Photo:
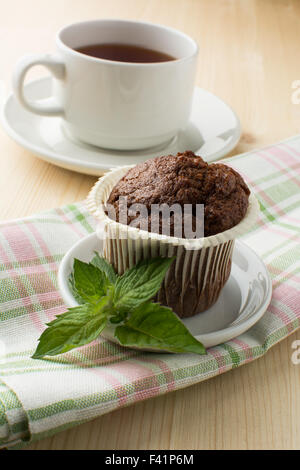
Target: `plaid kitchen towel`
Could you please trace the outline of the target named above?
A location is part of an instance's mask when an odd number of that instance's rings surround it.
[[[2,223],[0,230],[0,446],[19,448],[35,440],[43,438],[123,406],[197,383],[251,361],[262,355],[272,346],[299,328],[300,316],[299,280],[300,252],[299,242],[300,200],[300,136],[264,149],[225,160],[241,173],[253,189],[260,202],[261,214],[258,223],[243,239],[263,258],[268,267],[273,283],[273,297],[267,312],[259,322],[246,333],[227,343],[209,349],[207,355],[145,353],[123,348],[101,338],[87,346],[49,360],[34,360],[30,358],[36,347],[38,339],[47,322],[66,310],[57,288],[57,272],[60,260],[69,248],[82,237],[95,230],[95,222],[87,212],[83,203],[70,205],[28,218]]]

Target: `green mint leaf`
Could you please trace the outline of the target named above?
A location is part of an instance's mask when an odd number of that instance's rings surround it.
[[[84,300],[78,293],[75,286],[74,273],[72,272],[69,277],[68,282],[69,288],[73,296],[79,304],[83,304],[85,302]]]
[[[127,317],[129,313],[125,311],[123,312],[116,312],[115,308],[113,311],[114,313],[112,317],[111,315],[109,319],[110,323],[115,324],[122,323]]]
[[[96,339],[106,326],[107,322],[107,314],[104,310],[108,303],[108,298],[104,296],[98,304],[86,304],[69,309],[67,312],[60,315],[54,320],[48,324],[48,328],[44,331],[39,339],[39,344],[32,358],[36,359],[40,359],[46,356],[53,356],[64,353],[73,349],[87,344]]]
[[[117,279],[117,275],[114,270],[113,266],[104,258],[100,256],[96,251],[95,253],[95,257],[92,259],[91,264],[98,268],[103,272],[104,272],[109,281],[113,284],[115,283]]]
[[[127,310],[131,310],[137,307],[141,304],[150,299],[156,294],[160,287],[168,269],[175,258],[151,258],[142,261],[132,268],[127,271],[120,277],[116,281],[114,297],[114,305],[116,309]]]
[[[152,348],[177,353],[183,353],[187,352],[191,353],[202,354],[206,353],[204,346],[196,339],[192,335],[172,310],[155,303],[147,302],[136,309],[132,312],[129,318],[122,326],[118,326],[115,331],[115,335],[119,340],[122,345],[131,347],[144,348]]]
[[[97,303],[102,296],[106,295],[108,288],[110,284],[105,274],[92,264],[85,263],[77,259],[74,260],[73,277],[73,284],[75,291],[79,297],[85,302],[92,303]]]

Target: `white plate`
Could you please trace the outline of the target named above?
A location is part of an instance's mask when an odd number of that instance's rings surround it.
[[[263,316],[271,300],[272,290],[271,281],[267,270],[263,262],[253,250],[241,242],[236,241],[233,256],[231,275],[221,292],[219,299],[210,309],[193,317],[183,320],[184,323],[194,336],[203,343],[205,347],[212,347],[230,340],[245,332]],[[72,307],[78,305],[71,292],[68,285],[68,277],[72,270],[74,257],[88,263],[93,257],[95,251],[102,252],[102,241],[93,233],[82,239],[69,250],[61,262],[58,274],[58,283],[61,294],[67,306]]]
[[[9,96],[4,105],[2,112],[2,124],[9,135],[22,146],[46,161],[71,170],[92,175],[100,175],[105,170],[123,165],[136,164],[147,159],[163,154],[169,154],[187,150],[199,151],[200,155],[208,162],[219,159],[231,151],[239,140],[241,132],[239,119],[233,110],[219,98],[207,91],[196,87],[194,97],[190,122],[185,130],[181,132],[166,146],[144,151],[110,151],[91,146],[68,138],[62,131],[61,119],[57,117],[41,117],[26,111],[18,102],[13,95]],[[45,78],[29,83],[25,88],[25,93],[29,100],[33,100],[46,98],[51,95],[51,78]]]

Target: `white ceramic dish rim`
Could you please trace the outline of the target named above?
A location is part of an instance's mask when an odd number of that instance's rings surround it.
[[[96,167],[94,162],[85,161],[84,163],[77,158],[72,158],[59,153],[41,145],[38,145],[25,138],[17,132],[6,117],[9,106],[15,99],[14,94],[10,93],[8,97],[4,101],[0,115],[0,121],[7,134],[17,143],[27,150],[33,153],[40,158],[50,163],[55,164],[63,168],[67,168],[73,171],[86,173],[95,175],[97,172],[106,171],[110,168],[109,165],[99,162]],[[211,96],[216,99],[220,100],[230,111],[234,117],[236,122],[236,129],[235,136],[221,149],[213,153],[213,158],[210,157],[209,161],[216,161],[226,155],[234,149],[240,139],[241,133],[241,126],[240,119],[232,108],[223,100],[216,95],[206,90],[203,90],[206,94]],[[52,79],[47,77],[32,81],[25,86],[25,91],[27,87],[39,86],[39,84],[50,80]],[[99,152],[103,151],[104,149],[99,148]],[[107,154],[108,160],[111,154]],[[51,117],[50,117],[46,119],[56,119]],[[45,119],[45,117],[40,117],[41,119]],[[111,152],[112,156],[114,153],[112,150]],[[160,153],[165,150],[161,149]],[[126,155],[124,155],[124,159],[126,159]],[[195,88],[202,89],[196,86]],[[84,153],[84,148],[82,150]],[[115,168],[119,166],[118,164]]]
[[[228,339],[225,341],[229,341],[232,339],[245,332],[258,322],[265,312],[271,300],[272,294],[272,285],[269,273],[265,265],[259,256],[247,245],[239,241],[234,242],[244,250],[251,252],[251,254],[256,259],[267,282],[265,298],[255,313],[238,324],[233,326],[229,325],[225,328],[212,332],[201,335],[196,335],[195,338],[208,342],[214,341],[215,345],[222,343],[225,334]],[[64,301],[68,307],[74,307],[79,305],[71,292],[68,285],[68,276],[70,273],[70,269],[71,261],[74,259],[73,254],[82,243],[97,236],[96,232],[93,232],[79,241],[70,248],[61,261],[58,272],[58,284],[61,295]]]

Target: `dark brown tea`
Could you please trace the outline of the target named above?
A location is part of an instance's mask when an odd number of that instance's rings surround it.
[[[156,50],[144,48],[139,46],[126,44],[107,43],[105,44],[95,44],[75,49],[80,53],[94,57],[114,61],[140,63],[147,63],[162,62],[176,60],[174,57]]]

